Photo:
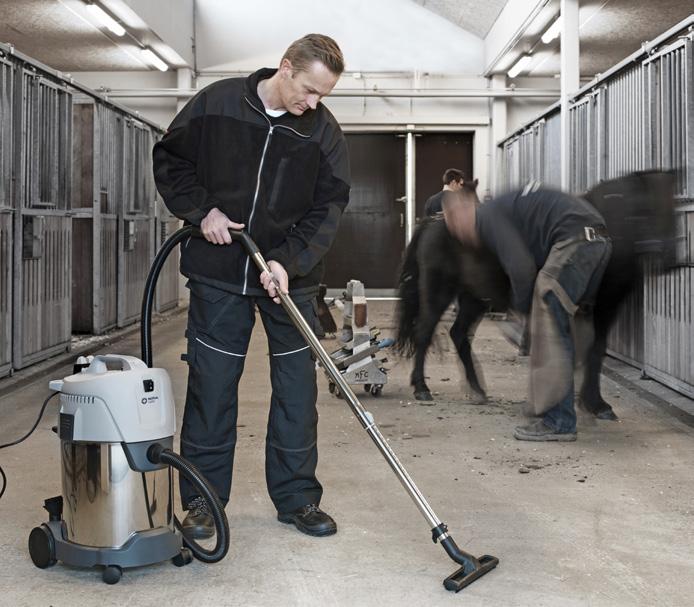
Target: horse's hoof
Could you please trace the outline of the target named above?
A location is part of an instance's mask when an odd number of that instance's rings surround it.
[[[619,419],[613,409],[608,405],[606,409],[601,409],[599,412],[595,413],[595,417],[601,420],[616,421]]]
[[[434,400],[432,395],[430,391],[426,390],[424,391],[415,391],[414,395],[416,400],[421,401],[432,401]]]
[[[486,395],[482,393],[473,393],[472,396],[471,400],[473,404],[478,405],[483,405],[487,404],[488,400]]]

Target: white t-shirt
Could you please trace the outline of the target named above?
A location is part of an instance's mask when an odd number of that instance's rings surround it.
[[[266,114],[270,116],[271,117],[276,118],[281,116],[287,112],[288,111],[283,109],[281,110],[274,110],[266,108],[265,109]]]

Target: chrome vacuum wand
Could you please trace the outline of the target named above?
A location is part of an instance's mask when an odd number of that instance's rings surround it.
[[[448,532],[447,526],[440,521],[378,428],[371,413],[365,410],[350,386],[346,381],[288,294],[281,291],[275,280],[280,301],[293,323],[301,333],[309,346],[332,380],[339,388],[353,412],[378,448],[432,529],[432,539],[435,543],[440,541],[449,557],[462,566],[443,581],[446,589],[457,592],[497,566],[499,562],[498,558],[488,555],[484,555],[478,558],[460,549]],[[271,273],[270,268],[252,239],[243,231],[229,230],[232,239],[240,241],[260,271]]]

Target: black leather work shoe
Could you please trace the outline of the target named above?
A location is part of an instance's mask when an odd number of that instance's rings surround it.
[[[576,432],[561,433],[556,431],[544,424],[543,420],[537,420],[527,425],[515,427],[514,438],[525,441],[547,441],[568,442],[575,441],[577,437]]]
[[[333,535],[337,532],[337,526],[334,520],[326,513],[319,509],[317,505],[313,504],[309,504],[287,513],[278,513],[277,517],[279,521],[289,524],[294,524],[298,530],[306,534],[317,537]]]
[[[190,539],[206,539],[212,537],[215,533],[215,526],[213,517],[210,513],[205,499],[201,497],[195,497],[189,503],[187,507],[188,513],[181,525],[183,534]]]

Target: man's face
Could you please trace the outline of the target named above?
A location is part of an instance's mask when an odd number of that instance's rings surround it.
[[[279,90],[284,108],[293,115],[300,116],[308,109],[315,109],[322,98],[330,93],[339,79],[338,75],[334,74],[323,64],[319,61],[315,61],[305,70],[295,71],[290,61],[284,58],[280,66],[280,83]]]

